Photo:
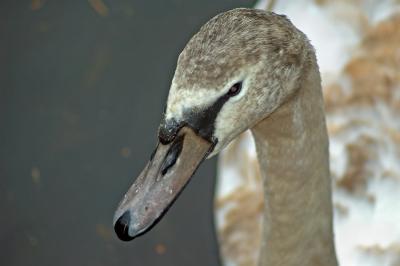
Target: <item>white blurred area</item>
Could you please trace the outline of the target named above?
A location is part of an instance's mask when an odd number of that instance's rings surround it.
[[[275,1],[260,1],[255,7],[262,9],[271,8],[274,12],[287,15],[294,24],[307,35],[316,50],[321,73],[326,105],[328,127],[330,138],[331,171],[334,192],[336,248],[340,265],[345,266],[400,266],[400,1],[391,0],[356,0],[352,1],[338,0],[277,0]],[[217,189],[216,194],[216,221],[225,265],[256,265],[260,239],[262,202],[263,198],[254,145],[250,135],[247,131],[241,138],[230,145],[220,157]]]

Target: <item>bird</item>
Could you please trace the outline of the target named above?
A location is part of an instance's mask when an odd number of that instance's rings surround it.
[[[238,265],[259,265],[263,266],[280,265],[338,265],[336,253],[333,223],[332,179],[330,170],[328,130],[325,117],[325,108],[322,90],[320,75],[314,48],[304,33],[295,27],[286,16],[257,9],[237,8],[220,14],[210,20],[193,36],[180,54],[168,97],[165,113],[159,128],[157,146],[145,168],[122,199],[114,215],[114,228],[119,238],[127,241],[147,232],[159,221],[180,193],[203,160],[215,156],[228,146],[228,151],[244,141],[243,133],[249,130],[254,140],[254,157],[249,164],[254,166],[254,176],[261,176],[262,182],[253,182],[262,196],[262,201],[247,201],[256,214],[251,217],[257,221],[256,227],[258,233],[247,255],[253,259],[244,262],[239,260]],[[216,216],[225,216],[233,210],[226,207],[228,200],[225,196],[225,203],[220,200]],[[226,251],[225,265],[237,265]],[[222,157],[222,166],[224,158],[229,158],[229,153],[225,152]],[[359,145],[369,143],[367,139]],[[258,193],[250,193],[250,198]],[[220,241],[225,242],[220,233]],[[225,243],[221,243],[223,253]]]

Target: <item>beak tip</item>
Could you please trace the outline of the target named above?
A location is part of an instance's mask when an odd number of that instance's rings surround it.
[[[123,241],[129,241],[135,238],[129,235],[129,229],[131,218],[130,213],[131,212],[127,211],[122,215],[121,215],[115,223],[114,225],[114,229],[119,239]]]

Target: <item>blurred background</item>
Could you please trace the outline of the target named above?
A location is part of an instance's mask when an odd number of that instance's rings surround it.
[[[0,5],[0,209],[0,265],[97,265],[165,265],[217,265],[218,261],[212,218],[212,191],[215,175],[215,159],[204,163],[180,198],[161,222],[149,233],[132,242],[124,243],[117,239],[112,228],[112,217],[119,200],[144,166],[156,143],[157,130],[178,55],[190,37],[211,17],[222,11],[236,7],[253,7],[256,1],[242,0],[218,1],[211,0],[195,1],[171,0],[167,1],[111,0],[67,1],[28,0],[12,1],[1,0]]]

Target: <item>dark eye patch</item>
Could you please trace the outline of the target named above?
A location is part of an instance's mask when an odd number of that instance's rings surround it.
[[[177,132],[184,126],[188,126],[193,129],[194,129],[197,134],[207,140],[215,144],[219,141],[213,136],[214,130],[214,126],[215,120],[219,112],[223,106],[230,98],[235,96],[239,94],[242,88],[242,81],[240,81],[231,86],[231,87],[227,93],[223,95],[212,104],[204,109],[199,110],[192,108],[184,110],[183,118],[178,122],[173,119],[166,120],[165,117],[160,126],[158,136],[161,143],[165,145],[173,141],[176,136]],[[169,165],[169,166],[165,168],[165,174],[171,166],[172,167],[176,160],[176,157],[170,166],[166,159],[162,167]]]

